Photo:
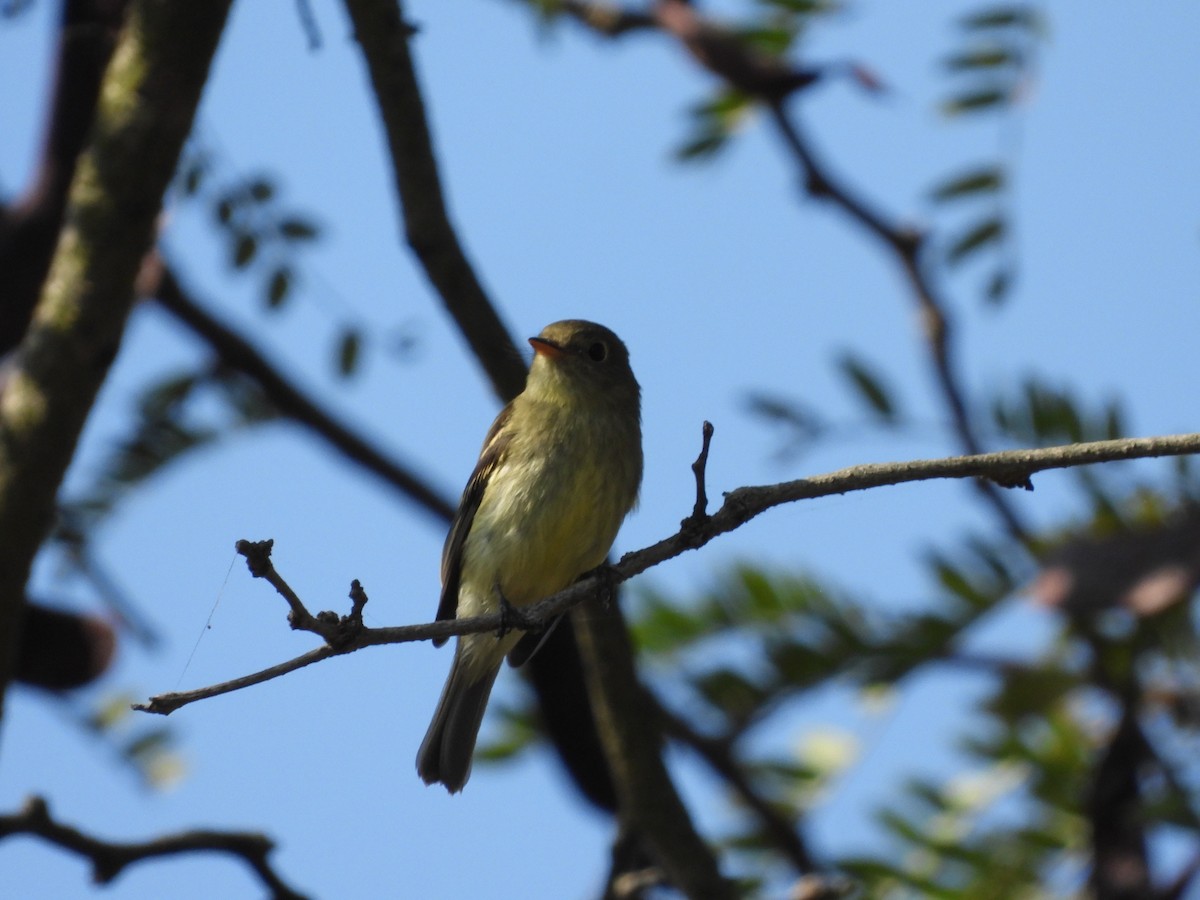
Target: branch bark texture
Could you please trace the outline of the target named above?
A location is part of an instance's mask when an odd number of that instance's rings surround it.
[[[0,553],[0,685],[6,685],[12,673],[24,587],[34,555],[52,524],[55,496],[97,392],[118,349],[133,294],[132,285],[141,260],[151,242],[155,219],[191,124],[230,6],[229,0],[181,4],[163,0],[142,0],[133,4],[104,81],[88,148],[81,158],[69,197],[66,220],[44,289],[0,402],[0,534],[6,535]]]

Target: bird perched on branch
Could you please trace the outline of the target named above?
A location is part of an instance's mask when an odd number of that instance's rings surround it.
[[[600,325],[579,319],[553,323],[530,341],[535,353],[524,391],[501,412],[491,426],[448,535],[442,557],[442,591],[437,620],[481,615],[531,605],[565,588],[604,560],[627,513],[635,505],[642,474],[639,386],[631,370],[627,348],[613,332]],[[517,630],[501,634],[487,633],[458,636],[453,663],[434,716],[417,756],[417,771],[426,784],[441,782],[452,793],[461,790],[469,777],[474,747],[492,686],[505,656],[517,665],[533,653],[542,634]]]

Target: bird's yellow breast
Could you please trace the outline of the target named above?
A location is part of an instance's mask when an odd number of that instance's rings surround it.
[[[551,428],[539,428],[537,436],[519,433],[490,478],[465,544],[458,615],[473,615],[494,610],[498,604],[496,586],[513,605],[529,605],[564,588],[584,572],[600,564],[613,543],[622,520],[635,501],[640,477],[640,454],[634,459],[615,451],[621,444],[613,430],[629,425],[605,414],[582,417],[553,409],[541,409],[538,417],[557,416]]]

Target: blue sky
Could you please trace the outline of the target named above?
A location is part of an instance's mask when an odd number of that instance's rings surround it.
[[[692,504],[691,470],[704,418],[717,425],[709,469],[709,494],[867,461],[952,454],[958,448],[942,430],[829,442],[785,465],[774,458],[776,435],[744,411],[745,393],[762,388],[796,397],[842,423],[862,417],[833,364],[849,348],[884,368],[914,419],[942,421],[905,286],[892,262],[837,214],[796,195],[794,172],[761,119],[750,121],[729,152],[710,165],[678,166],[670,153],[687,135],[687,109],[713,87],[674,46],[649,37],[604,44],[568,26],[543,35],[518,4],[488,0],[407,4],[422,33],[414,43],[454,220],[506,322],[522,337],[561,317],[596,318],[626,338],[643,391],[647,467],[642,502],[617,539],[622,552],[671,534]],[[169,719],[188,763],[187,776],[168,792],[147,792],[39,697],[14,690],[4,720],[0,809],[39,791],[65,820],[102,835],[131,839],[195,825],[265,830],[279,841],[278,866],[292,884],[317,896],[409,896],[589,897],[604,872],[610,825],[578,801],[549,753],[532,753],[513,766],[478,767],[466,792],[452,799],[417,780],[412,761],[449,663],[449,653],[409,646],[370,650],[181,711]],[[1200,276],[1200,87],[1194,49],[1200,11],[1193,3],[1052,5],[1033,90],[1018,116],[1013,207],[1021,278],[1007,307],[987,310],[978,297],[986,269],[973,266],[947,284],[958,323],[967,389],[985,394],[1034,372],[1073,386],[1086,398],[1124,397],[1135,434],[1195,430],[1195,344]],[[198,122],[223,174],[275,173],[290,206],[317,214],[326,236],[303,261],[301,293],[281,316],[264,315],[249,280],[230,275],[201,208],[175,210],[165,242],[214,311],[241,328],[315,395],[453,496],[462,487],[497,403],[402,243],[384,148],[361,63],[339,3],[313,0],[325,45],[309,53],[291,2],[237,3]],[[235,539],[274,537],[278,567],[311,606],[341,608],[352,577],[366,585],[370,625],[428,621],[436,605],[442,528],[290,426],[275,425],[194,455],[129,502],[104,533],[99,552],[167,637],[154,655],[127,644],[103,691],[163,692],[218,681],[297,655],[313,643],[285,628],[283,603],[233,559]],[[891,88],[880,100],[831,82],[797,104],[825,157],[899,218],[938,225],[926,191],[942,176],[996,156],[1003,136],[994,119],[947,123],[936,111],[950,84],[936,62],[957,47],[956,2],[897,3],[861,2],[814,30],[808,47],[812,60],[854,58],[873,68]],[[704,588],[734,560],[811,568],[891,609],[930,597],[919,554],[936,540],[992,524],[964,485],[930,483],[825,500],[771,512],[730,536],[642,576],[642,582],[682,594]],[[884,715],[868,716],[841,697],[818,697],[763,738],[784,747],[830,725],[859,735],[865,757],[812,815],[813,840],[827,851],[871,842],[870,810],[890,797],[900,775],[961,765],[947,746],[978,683],[959,675],[918,678]],[[235,863],[210,857],[137,866],[103,892],[90,887],[83,864],[28,840],[0,844],[0,886],[7,895],[110,898],[258,896],[257,883]],[[19,190],[33,158],[55,5],[44,0],[0,32],[0,188]],[[202,358],[202,348],[158,310],[138,310],[70,481],[82,485],[122,426],[143,381]],[[343,385],[330,372],[332,335],[349,318],[381,336],[403,329],[418,345],[401,359],[369,343],[361,377]],[[1020,653],[1051,632],[1053,622],[1013,599],[978,638]],[[1036,522],[1059,522],[1073,512],[1069,493],[1054,475],[1014,501]],[[679,772],[699,820],[719,830],[722,810],[704,773],[680,760]],[[512,697],[517,678],[506,673],[496,695]],[[187,660],[218,598],[212,628]]]

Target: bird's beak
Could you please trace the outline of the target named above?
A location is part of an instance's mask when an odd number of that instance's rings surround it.
[[[530,344],[535,352],[551,360],[556,360],[562,358],[566,352],[561,346],[556,343],[541,337],[528,338]]]

